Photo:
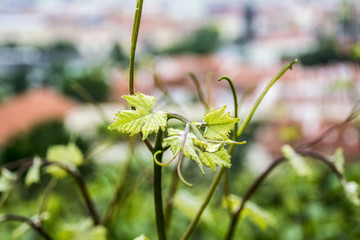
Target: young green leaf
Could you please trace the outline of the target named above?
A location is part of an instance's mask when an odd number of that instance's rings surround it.
[[[336,168],[339,172],[343,174],[344,172],[344,166],[345,162],[343,154],[343,152],[342,148],[337,148],[335,152],[335,154],[333,158],[332,159]]]
[[[46,158],[51,162],[58,162],[66,166],[71,169],[75,168],[83,163],[83,155],[79,148],[73,143],[69,143],[68,145],[58,145],[52,146],[48,149]],[[51,166],[51,165],[46,168],[47,172],[58,178],[62,178],[66,176],[66,172],[62,169],[57,166]]]
[[[32,165],[28,171],[25,178],[25,183],[27,187],[31,186],[34,183],[38,183],[40,180],[40,170],[41,164],[42,162],[40,157],[36,156],[33,160],[33,164]]]
[[[215,165],[220,166],[228,167],[228,169],[231,165],[230,160],[230,156],[225,149],[221,149],[220,151],[216,152],[203,152],[199,150],[197,150],[198,153],[201,161],[208,167],[212,169],[215,173],[215,170],[216,172]]]
[[[217,109],[213,111],[208,113],[204,116],[204,121],[207,123],[206,128],[204,133],[204,137],[208,139],[217,140],[228,140],[229,138],[229,134],[234,126],[239,120],[238,118],[234,118],[228,113],[224,113],[226,106],[225,106],[221,109]]]
[[[357,206],[360,206],[360,202],[358,190],[359,189],[359,185],[355,182],[351,181],[351,182],[342,181],[342,184],[345,191],[346,195],[351,202]]]
[[[310,168],[302,156],[298,155],[291,146],[287,145],[284,145],[281,150],[285,157],[289,162],[290,164],[299,176],[305,176],[309,177],[313,174],[312,173]]]
[[[16,180],[17,177],[10,171],[5,168],[1,168],[0,185],[0,194],[1,192],[5,192],[9,190],[10,190],[12,181]]]
[[[142,132],[143,134],[143,140],[147,138],[148,135],[154,132],[157,133],[160,128],[164,131],[167,124],[167,116],[166,112],[161,111],[153,112],[153,107],[155,103],[155,97],[142,94],[143,93],[138,93],[135,95],[127,95],[122,97],[132,106],[137,108],[134,110],[126,110],[120,111],[116,114],[116,118],[112,124],[108,126],[108,130],[116,130],[120,132],[125,133],[132,135]]]

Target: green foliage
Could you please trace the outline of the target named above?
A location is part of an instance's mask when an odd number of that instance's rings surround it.
[[[65,75],[64,77],[64,81],[62,89],[63,93],[76,99],[82,102],[93,102],[91,101],[99,102],[103,102],[108,100],[109,86],[107,82],[107,78],[102,68],[98,67],[94,67],[89,69],[83,69],[79,75],[75,75],[73,76],[66,73],[61,73]],[[90,95],[90,98],[87,96]]]
[[[30,168],[27,173],[25,178],[25,182],[26,186],[30,186],[34,183],[38,183],[40,180],[40,169],[42,161],[40,157],[36,156],[33,160],[32,166]]]
[[[49,145],[63,144],[67,143],[69,139],[69,135],[66,130],[63,123],[58,120],[54,120],[47,122],[41,123],[33,128],[28,132],[25,133],[23,132],[18,135],[8,142],[6,146],[3,147],[1,155],[1,163],[5,163],[24,158],[28,157],[32,157],[36,155],[41,156],[45,156]],[[80,146],[84,149],[85,145],[79,138],[78,142]]]
[[[142,93],[138,93],[134,96],[129,95],[127,96],[123,96],[130,106],[136,107],[136,110],[126,110],[118,112],[115,119],[114,123],[107,128],[110,130],[115,130],[132,135],[142,132],[143,134],[143,139],[146,139],[148,135],[154,132],[157,133],[160,128],[164,131],[167,124],[167,116],[165,112],[161,111],[157,112],[153,112],[153,107],[155,103],[155,97],[144,95]]]
[[[337,45],[337,43],[335,39],[324,38],[320,38],[318,41],[317,45],[312,50],[302,54],[298,57],[301,64],[307,66],[319,65],[326,64],[334,62],[347,61],[354,61],[354,59],[352,55],[345,52],[340,51]]]
[[[129,62],[129,60],[127,54],[124,53],[124,51],[121,46],[117,43],[115,44],[114,44],[111,50],[110,55],[110,59],[116,63],[120,64],[122,66],[128,66]]]

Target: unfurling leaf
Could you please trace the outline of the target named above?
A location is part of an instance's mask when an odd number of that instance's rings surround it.
[[[66,166],[71,169],[75,168],[83,163],[83,155],[80,149],[73,143],[69,143],[68,145],[58,145],[52,146],[48,149],[46,158],[51,162],[58,162]],[[66,172],[58,166],[53,166],[51,165],[47,167],[47,172],[58,178],[61,178],[66,176]]]
[[[167,133],[168,131],[168,137],[163,140],[163,147],[165,148],[169,146],[170,146],[171,149],[174,155],[178,153],[181,149],[181,145],[184,137],[184,131],[178,130],[179,129],[168,128]],[[204,174],[203,165],[196,151],[196,148],[193,143],[192,139],[196,139],[196,136],[192,133],[188,133],[187,137],[183,151],[183,153],[188,159],[192,159],[193,160],[197,163],[201,170],[202,174]]]
[[[226,114],[224,113],[226,106],[225,106],[221,109],[217,109],[213,111],[208,113],[204,116],[204,121],[207,123],[206,128],[204,133],[204,137],[208,139],[215,140],[225,140],[229,139],[229,134],[234,126],[239,120],[238,118],[234,118],[227,113]]]
[[[343,150],[341,148],[337,148],[335,152],[335,154],[333,158],[332,159],[336,168],[339,172],[343,174],[344,172],[344,166],[345,162],[343,154]]]
[[[214,150],[220,146],[217,144],[210,144],[205,141],[199,141],[193,133],[188,133],[183,152],[188,159],[192,159],[197,162],[203,174],[204,175],[203,164],[208,167],[215,171],[215,166],[231,167],[230,159],[230,155],[226,152],[224,148],[217,149],[217,151]],[[169,146],[174,154],[178,153],[181,149],[181,144],[183,140],[184,136],[184,131],[179,130],[170,128],[168,130],[168,137],[164,139],[163,144],[164,148]],[[208,152],[207,150],[210,146],[212,152]]]
[[[12,181],[16,180],[17,176],[7,169],[5,168],[1,168],[0,185],[0,192],[5,192],[9,190],[10,190]]]
[[[31,166],[26,175],[25,179],[25,183],[27,187],[31,186],[34,183],[38,183],[40,180],[40,172],[41,162],[42,164],[41,158],[37,157],[36,156],[33,160],[32,166]]]
[[[298,175],[310,177],[312,174],[310,167],[309,167],[304,158],[296,153],[292,147],[288,145],[284,145],[281,150],[285,157],[289,162]]]
[[[116,114],[116,118],[112,124],[108,126],[108,130],[116,130],[120,132],[125,133],[132,135],[142,132],[143,134],[143,140],[147,138],[148,135],[154,132],[157,133],[160,128],[164,131],[167,124],[167,116],[166,112],[161,111],[157,112],[153,112],[153,107],[155,103],[155,97],[142,94],[143,93],[138,93],[135,95],[126,95],[122,97],[127,101],[130,106],[136,107],[136,110],[126,110],[120,111]]]
[[[359,185],[355,182],[349,182],[343,181],[342,184],[345,191],[346,195],[351,202],[357,206],[360,206],[360,202],[358,190],[359,189]]]
[[[248,201],[245,205],[243,210],[242,217],[246,218],[246,217],[258,226],[263,230],[270,226],[272,227],[276,225],[276,220],[274,216],[254,203]],[[235,212],[239,207],[242,200],[242,198],[236,195],[230,194],[230,195],[224,198],[223,203],[229,208],[231,212]]]

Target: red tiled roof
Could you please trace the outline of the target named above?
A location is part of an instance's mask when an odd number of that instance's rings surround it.
[[[52,119],[63,119],[67,114],[76,104],[75,102],[61,95],[54,90],[49,88],[38,88],[7,100],[0,104],[0,145],[2,145],[12,137],[21,132],[29,130],[32,127],[41,122]]]

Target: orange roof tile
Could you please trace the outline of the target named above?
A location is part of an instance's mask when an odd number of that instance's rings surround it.
[[[38,88],[7,100],[0,104],[0,117],[1,121],[0,128],[0,145],[2,145],[12,137],[13,137],[21,132],[26,131],[41,122],[52,119],[63,119],[67,114],[76,104],[75,102],[61,95],[54,90],[49,88]]]

